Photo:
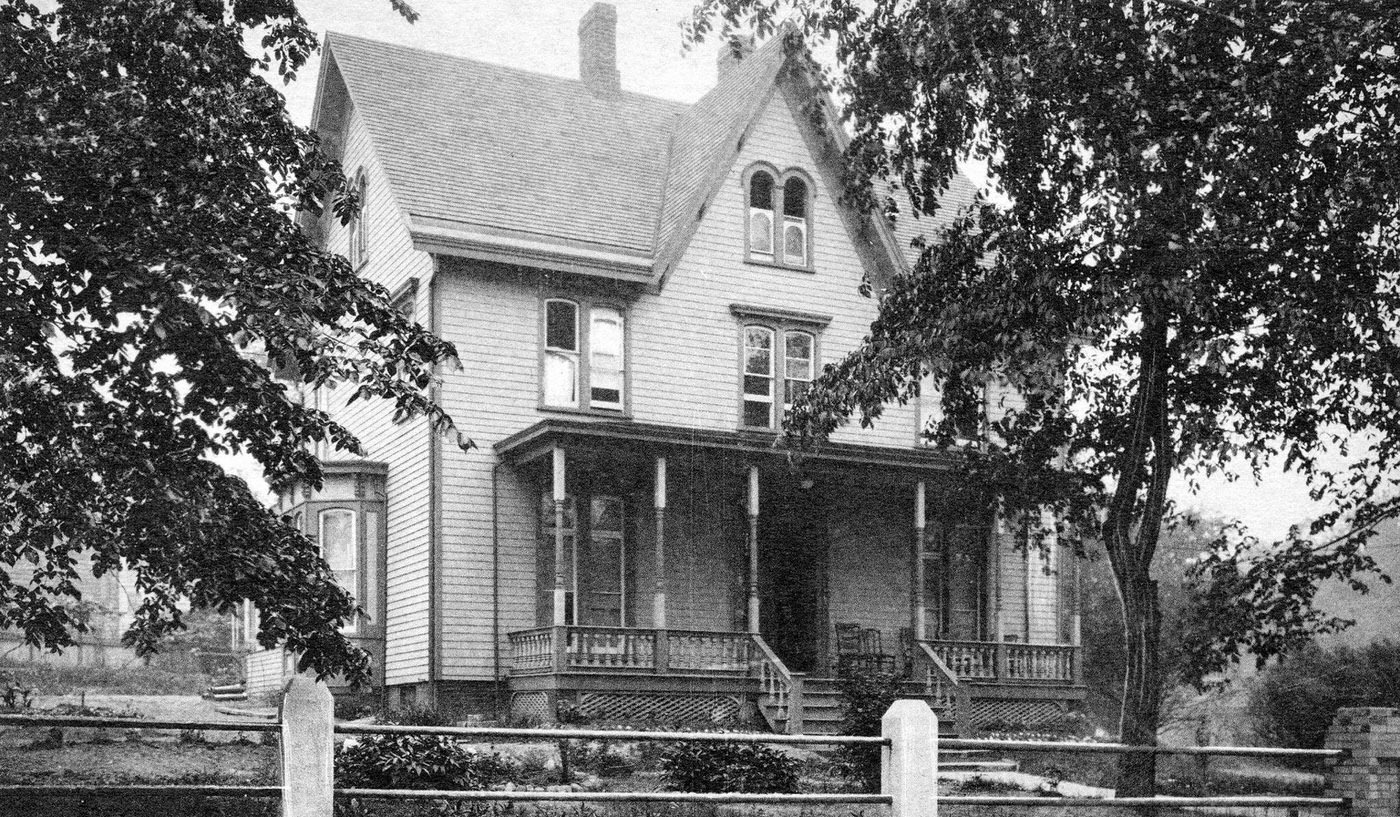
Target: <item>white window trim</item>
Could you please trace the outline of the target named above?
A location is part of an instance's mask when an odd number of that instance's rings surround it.
[[[539,410],[594,414],[613,417],[626,416],[630,405],[631,381],[629,367],[630,354],[629,311],[623,303],[610,299],[553,295],[548,295],[543,299],[540,319]],[[593,393],[594,351],[592,347],[594,312],[608,310],[615,313],[620,323],[621,334],[619,354],[620,376],[618,401],[594,400]],[[548,357],[551,352],[574,355],[575,364],[575,399],[572,404],[552,403],[548,398],[546,371]],[[548,346],[548,305],[553,302],[569,303],[575,307],[575,343],[578,348],[574,353]]]

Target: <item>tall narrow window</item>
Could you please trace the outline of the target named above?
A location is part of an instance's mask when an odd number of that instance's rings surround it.
[[[624,505],[621,497],[596,495],[590,501],[589,526],[586,557],[579,565],[583,603],[581,623],[585,625],[608,626],[624,626],[626,612],[625,603],[625,591]]]
[[[750,252],[756,255],[771,257],[774,253],[774,205],[773,201],[774,185],[773,177],[766,172],[760,171],[753,173],[750,178],[748,196],[749,211],[748,222]]]
[[[349,239],[347,256],[353,269],[358,269],[367,258],[366,218],[367,208],[367,180],[365,172],[362,168],[356,174],[353,187],[358,203],[358,209],[348,226]]]
[[[749,427],[769,428],[773,425],[774,383],[774,362],[773,358],[774,330],[760,326],[745,326],[744,331],[743,408],[742,425]]]
[[[337,584],[354,596],[358,596],[359,562],[354,511],[346,509],[329,509],[321,512],[319,516],[319,538],[322,555],[334,574]],[[357,622],[352,619],[342,630],[352,634],[356,629]]]
[[[551,299],[546,302],[545,351],[544,370],[544,402],[548,405],[570,407],[578,407],[580,342],[578,320],[578,306],[573,301]]]
[[[814,362],[814,336],[806,332],[791,330],[784,332],[785,360],[784,399],[784,410],[790,409],[794,401],[807,387],[813,378]]]
[[[589,343],[589,364],[590,403],[591,407],[622,410],[622,402],[624,371],[624,346],[623,317],[620,311],[611,307],[592,307]]]
[[[785,181],[783,188],[783,263],[795,266],[807,267],[807,185],[801,178],[791,177]]]

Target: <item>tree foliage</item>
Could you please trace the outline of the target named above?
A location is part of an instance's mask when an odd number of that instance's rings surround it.
[[[386,398],[403,417],[424,415],[437,429],[452,429],[451,420],[428,399],[435,364],[454,359],[454,350],[393,310],[383,288],[356,277],[343,258],[318,248],[292,218],[330,208],[344,221],[359,207],[337,164],[311,132],[292,124],[268,75],[290,81],[318,44],[290,0],[206,0],[175,2],[68,0],[46,13],[21,0],[0,1],[0,547],[3,564],[33,563],[33,580],[20,584],[0,570],[0,626],[20,628],[31,643],[61,649],[79,626],[64,604],[79,595],[73,557],[90,551],[97,574],[124,567],[135,571],[141,599],[125,641],[145,653],[182,624],[178,600],[226,613],[241,599],[253,599],[260,612],[260,643],[301,652],[303,667],[363,679],[368,661],[337,630],[355,611],[311,543],[208,457],[241,452],[256,458],[273,488],[320,481],[320,467],[308,444],[322,440],[346,452],[361,453],[355,436],[320,410],[305,406],[252,354],[259,349],[273,368],[294,372],[306,388],[339,383],[357,398]]]
[[[1218,656],[1231,660],[1242,645],[1265,657],[1298,643],[1299,631],[1326,625],[1309,610],[1310,589],[1320,577],[1353,577],[1374,566],[1361,547],[1380,520],[1400,512],[1394,491],[1400,447],[1400,294],[1397,290],[1397,55],[1400,15],[1380,0],[1133,0],[796,2],[793,28],[774,29],[794,5],[780,0],[708,0],[692,33],[748,27],[829,42],[840,68],[831,81],[846,110],[850,202],[905,219],[931,215],[960,162],[983,163],[999,193],[929,239],[914,269],[882,284],[879,315],[862,347],[826,371],[789,418],[790,432],[801,441],[819,440],[853,415],[873,423],[888,403],[916,395],[924,370],[941,383],[1003,383],[1027,398],[1025,408],[987,419],[996,443],[967,466],[994,487],[1002,512],[1054,506],[1067,532],[1094,532],[1104,543],[1124,607],[1126,650],[1122,740],[1156,741],[1160,610],[1151,573],[1174,476],[1193,481],[1232,465],[1255,473],[1275,462],[1302,473],[1329,509],[1312,527],[1268,548],[1224,540],[1204,570],[1223,594],[1239,597],[1238,622],[1217,634]],[[1125,760],[1120,791],[1145,792],[1153,785],[1151,759]]]

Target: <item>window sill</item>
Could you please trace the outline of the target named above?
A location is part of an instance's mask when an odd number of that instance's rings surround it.
[[[594,408],[577,408],[554,406],[541,403],[537,406],[538,411],[579,416],[598,417],[630,421],[632,418],[629,411],[623,410],[602,409]]]
[[[788,264],[777,261],[773,261],[751,256],[746,256],[745,263],[751,265],[786,270],[811,274],[815,274],[815,269],[810,266],[801,266]]]

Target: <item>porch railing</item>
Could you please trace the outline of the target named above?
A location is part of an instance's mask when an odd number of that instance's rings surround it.
[[[1014,642],[991,642],[956,640],[931,640],[922,642],[958,679],[971,681],[1052,684],[1073,684],[1079,682],[1079,648],[1067,645],[1037,644]]]
[[[538,628],[510,633],[512,673],[516,675],[546,674],[567,671],[606,671],[612,673],[649,674],[667,672],[746,674],[750,671],[750,636],[746,633],[579,626]]]

